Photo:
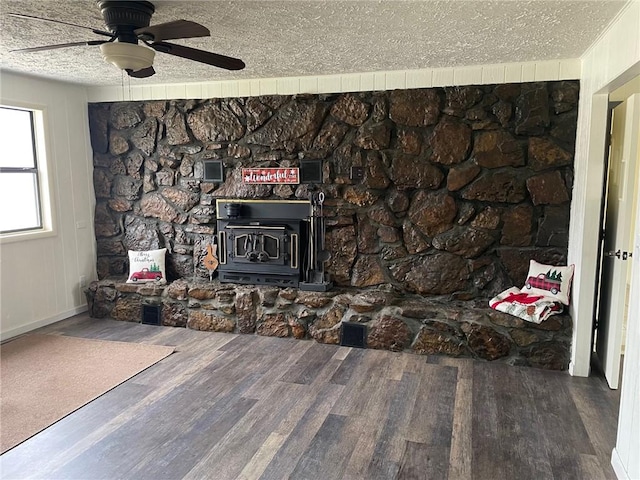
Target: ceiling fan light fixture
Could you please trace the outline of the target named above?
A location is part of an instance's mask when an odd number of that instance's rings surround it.
[[[120,69],[126,70],[136,71],[153,66],[155,54],[154,50],[134,43],[118,42],[110,42],[100,45],[100,49],[104,58],[107,62],[111,63]]]

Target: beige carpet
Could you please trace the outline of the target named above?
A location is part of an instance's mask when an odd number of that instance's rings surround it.
[[[0,396],[1,400],[0,419],[0,445],[2,453],[20,443],[94,399],[174,352],[174,347],[122,342],[93,340],[56,335],[29,334],[0,345]]]

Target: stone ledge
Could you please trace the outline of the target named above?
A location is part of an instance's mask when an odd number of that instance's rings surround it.
[[[161,324],[198,330],[310,339],[323,343],[338,344],[340,340],[340,323],[355,322],[367,325],[367,347],[396,351],[409,351],[417,354],[467,357],[556,370],[566,369],[569,361],[572,331],[572,321],[569,315],[556,315],[539,325],[490,309],[485,300],[453,301],[448,297],[426,297],[402,294],[387,285],[365,290],[352,288],[337,288],[329,292],[308,292],[290,288],[227,284],[200,280],[180,279],[166,285],[144,284],[127,284],[122,278],[93,281],[85,291],[91,317],[141,322],[143,304],[162,304]]]

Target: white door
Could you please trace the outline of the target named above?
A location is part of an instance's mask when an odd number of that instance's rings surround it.
[[[622,383],[616,447],[612,456],[612,463],[618,478],[626,478],[633,479],[640,478],[640,424],[640,371],[638,367],[640,363],[640,295],[636,292],[640,292],[640,208],[636,215],[636,232],[632,268],[631,291],[636,293],[631,295],[628,316],[629,321],[628,325],[624,363],[623,379]],[[638,142],[640,142],[640,132],[638,132]],[[636,203],[637,207],[640,197]]]
[[[616,390],[619,384],[623,322],[626,306],[626,287],[628,274],[631,263],[629,252],[633,251],[632,240],[635,211],[634,207],[638,157],[637,135],[640,128],[640,94],[634,94],[615,108],[613,114],[608,185],[606,201],[605,226],[598,325],[596,344],[596,353],[601,362],[609,387]]]

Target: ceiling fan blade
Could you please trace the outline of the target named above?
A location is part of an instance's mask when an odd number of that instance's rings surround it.
[[[96,34],[106,36],[113,37],[113,34],[105,31],[92,28],[63,21],[50,19],[34,16],[22,14],[12,13],[7,13],[7,15],[12,17],[32,20],[36,20],[66,25],[78,28],[89,30]]]
[[[152,65],[149,67],[145,68],[137,71],[127,70],[127,74],[131,77],[136,78],[146,78],[151,76],[155,74],[156,73]]]
[[[12,50],[9,52],[18,52],[23,53],[36,52],[57,49],[77,46],[98,45],[110,42],[106,40],[93,40],[89,41],[76,42],[35,47],[20,49]]]
[[[245,64],[242,60],[201,50],[165,42],[155,42],[150,44],[151,47],[159,52],[166,53],[202,63],[229,70],[240,70],[244,68]]]
[[[143,39],[149,41],[160,41],[172,39],[189,38],[210,36],[210,31],[204,26],[192,21],[183,20],[174,21],[137,29],[133,32]]]

